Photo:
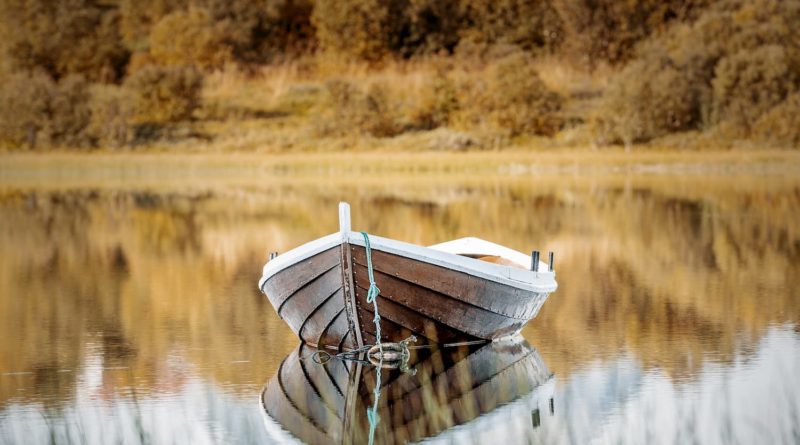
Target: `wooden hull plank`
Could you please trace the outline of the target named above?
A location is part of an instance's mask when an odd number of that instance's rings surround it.
[[[405,338],[412,333],[418,336],[422,336],[434,342],[445,343],[475,340],[476,338],[452,328],[435,320],[395,302],[381,294],[378,298],[379,311],[381,315],[382,327],[382,333],[384,340],[399,341]],[[364,322],[362,326],[362,332],[369,332],[375,335],[375,329],[372,321],[374,314],[371,303],[366,302],[367,290],[359,288],[357,294],[360,317]],[[393,325],[386,325],[385,321],[389,322]]]
[[[331,322],[327,325],[321,334],[318,346],[323,347],[333,346],[341,350],[342,347],[351,347],[347,341],[343,342],[348,333],[349,327],[344,309],[343,307]],[[341,291],[337,293],[337,298],[341,298],[343,296]]]
[[[451,329],[474,337],[487,339],[514,333],[527,321],[504,316],[419,285],[381,272],[375,272],[376,283],[381,290],[379,301],[379,310],[383,313],[381,302],[388,300],[407,309],[406,318],[410,318],[414,316],[434,321]],[[369,280],[362,280],[366,275],[367,271],[363,266],[355,265],[355,275],[359,290],[359,301],[362,305],[366,303],[362,295],[366,295]],[[417,329],[407,324],[403,324],[413,330]],[[395,309],[392,305],[388,309]]]
[[[339,246],[320,252],[320,253],[299,263],[293,265],[279,272],[268,279],[264,284],[264,290],[273,306],[277,311],[284,304],[285,300],[291,297],[300,289],[304,287],[313,280],[327,271],[340,264]]]
[[[305,320],[311,316],[314,312],[341,289],[341,278],[338,266],[329,270],[298,290],[289,298],[285,300],[285,302],[278,311],[280,316],[286,321],[295,333],[299,334]]]
[[[504,316],[527,320],[532,316],[538,305],[538,293],[516,288],[439,266],[372,249],[372,257],[374,269],[389,275],[395,276],[445,295],[449,295],[471,304]],[[367,265],[364,247],[353,245],[352,250],[353,262],[363,266]]]
[[[343,310],[342,297],[342,291],[339,287],[334,293],[330,295],[303,321],[299,331],[299,335],[303,341],[313,345],[328,344],[323,342],[323,338],[335,320]]]

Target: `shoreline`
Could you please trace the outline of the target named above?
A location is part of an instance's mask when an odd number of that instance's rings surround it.
[[[520,151],[467,152],[463,153],[435,152],[380,152],[293,154],[220,153],[216,154],[140,153],[77,153],[71,152],[0,154],[0,188],[8,190],[37,189],[110,188],[148,188],[193,189],[213,187],[272,187],[304,185],[325,187],[354,186],[411,188],[497,181],[536,182],[540,188],[557,189],[571,183],[626,182],[632,178],[649,178],[665,187],[694,187],[711,182],[739,186],[745,184],[779,184],[783,187],[800,182],[800,152],[783,150],[743,151],[730,150],[701,152],[670,151],[627,152],[620,150],[584,150],[540,152]]]
[[[627,152],[620,148],[597,150],[583,149],[534,151],[526,150],[469,151],[464,152],[414,151],[383,152],[379,151],[266,154],[237,152],[225,153],[96,153],[85,153],[68,151],[41,153],[0,153],[0,176],[45,170],[66,172],[70,170],[91,171],[110,170],[135,171],[146,167],[152,172],[167,170],[173,173],[196,170],[257,170],[274,174],[289,174],[301,172],[327,173],[334,174],[343,172],[450,173],[490,172],[510,174],[574,172],[587,171],[599,172],[682,173],[694,171],[748,171],[768,169],[772,170],[800,171],[800,151],[775,149],[690,151],[670,149]]]

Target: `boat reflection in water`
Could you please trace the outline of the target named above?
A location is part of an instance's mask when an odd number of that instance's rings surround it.
[[[261,403],[267,430],[274,439],[281,442],[332,443],[368,443],[373,435],[375,444],[413,443],[424,439],[448,443],[501,441],[505,438],[536,437],[539,429],[553,414],[553,396],[555,381],[536,350],[519,337],[476,345],[413,350],[406,370],[382,368],[378,377],[376,367],[366,362],[350,361],[334,358],[322,365],[313,359],[316,348],[301,344],[288,355],[262,392]],[[376,414],[372,426],[368,414],[374,403]],[[375,405],[376,380],[381,386]]]

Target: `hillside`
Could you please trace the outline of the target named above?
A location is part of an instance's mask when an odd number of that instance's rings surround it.
[[[71,0],[52,6],[44,0],[0,0],[0,31],[9,38],[0,43],[0,150],[135,150],[189,152],[299,152],[365,150],[413,151],[442,150],[600,148],[616,144],[632,148],[798,148],[800,135],[800,0],[680,0],[635,2],[564,0],[441,1],[417,0],[270,0],[262,2],[205,0]]]

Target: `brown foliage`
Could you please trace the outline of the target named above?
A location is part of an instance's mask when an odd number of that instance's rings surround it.
[[[150,34],[150,53],[153,60],[157,63],[163,65],[193,65],[207,69],[219,68],[232,58],[232,49],[225,40],[225,34],[220,31],[207,10],[199,8],[192,8],[187,11],[182,10],[171,13],[161,19],[153,28]]]
[[[491,69],[485,104],[491,120],[499,127],[509,130],[512,135],[523,134],[553,135],[559,128],[561,124],[557,114],[561,107],[561,99],[557,93],[550,91],[540,78],[531,61],[527,56],[521,54],[512,56],[499,62]]]
[[[755,140],[764,142],[769,144],[787,147],[796,147],[800,146],[800,92],[795,92],[784,101],[760,117],[755,123],[752,128],[753,135]]]
[[[800,87],[800,39],[795,31],[800,25],[800,1],[757,0],[753,2],[727,0],[710,7],[693,23],[674,27],[654,41],[640,47],[638,59],[632,62],[614,77],[594,112],[593,121],[599,142],[644,142],[675,132],[716,128],[714,135],[725,138],[749,137],[751,128],[761,116],[780,103]]]
[[[697,128],[702,123],[703,107],[710,95],[709,90],[703,82],[698,82],[687,74],[687,67],[676,66],[673,61],[657,54],[648,58],[630,63],[613,81],[605,91],[604,95],[591,119],[591,123],[599,143],[622,142],[627,146],[633,143],[642,142],[671,133]]]
[[[116,10],[100,6],[88,0],[71,0],[60,2],[51,2],[44,0],[1,0],[0,5],[0,16],[9,41],[5,42],[13,67],[22,70],[41,69],[56,79],[72,74],[80,74],[93,81],[114,81],[121,77],[129,55],[121,43],[118,32],[119,16]]]
[[[120,86],[106,85],[98,85],[93,88],[90,105],[91,113],[91,119],[86,130],[88,135],[96,145],[103,147],[110,147],[114,148],[126,146],[132,141],[133,134],[133,113],[132,98],[130,92]]]
[[[332,80],[326,83],[327,98],[320,116],[318,131],[323,134],[330,135],[364,134],[379,137],[395,136],[399,131],[396,115],[389,102],[384,86],[380,84],[371,85],[366,91],[345,80]]]
[[[563,23],[565,34],[564,38],[566,54],[591,68],[604,61],[614,63],[625,62],[633,56],[636,44],[656,32],[664,29],[671,21],[692,19],[702,8],[710,3],[710,0],[655,0],[633,1],[605,0],[553,0],[554,7],[558,12]]]
[[[56,83],[44,72],[38,71],[32,74],[17,73],[4,80],[0,86],[0,141],[10,146],[36,148],[59,146],[85,146],[89,144],[84,131],[90,119],[88,85],[84,78],[76,75],[69,76]]]
[[[405,24],[406,18],[403,13],[406,1],[398,0],[383,1],[377,0],[321,0],[316,3],[313,13],[312,19],[317,31],[317,37],[323,49],[347,56],[374,62],[380,61],[394,50],[398,50],[401,45],[401,35],[400,30]]]
[[[457,86],[454,81],[447,76],[447,73],[440,70],[430,79],[423,86],[420,99],[411,112],[410,121],[415,128],[428,130],[449,125],[452,117],[460,108]]]
[[[22,146],[35,147],[45,126],[42,120],[48,109],[50,96],[54,87],[51,78],[42,72],[38,72],[33,75],[22,73],[15,74],[3,80],[0,85],[0,133],[4,143],[14,146]]]
[[[119,7],[121,17],[120,22],[120,29],[121,37],[125,46],[135,53],[149,50],[149,38],[152,28],[165,16],[174,11],[187,7],[187,1],[183,0],[120,0]]]
[[[746,133],[758,117],[782,101],[800,85],[800,60],[791,58],[783,47],[775,45],[766,45],[751,51],[741,51],[723,58],[716,67],[714,80],[712,82],[714,93],[712,107],[712,118],[714,122],[728,121]]]
[[[529,57],[523,53],[515,53],[496,62],[488,68],[483,77],[467,78],[461,83],[459,126],[466,127],[485,127],[502,130],[512,136],[525,134],[552,135],[561,127],[561,120],[558,115],[562,102],[561,97],[546,86],[540,78]]]
[[[510,44],[528,51],[537,51],[541,49],[552,50],[558,46],[563,37],[563,26],[562,19],[549,0],[503,0],[488,2],[481,0],[460,0],[458,13],[462,17],[461,34],[462,38],[477,43],[490,45],[499,43]]]
[[[133,109],[134,120],[138,123],[169,123],[189,119],[199,104],[203,81],[201,74],[195,69],[191,67],[175,66],[166,67],[156,66],[148,66],[138,71],[127,78],[124,86],[130,90],[133,97]]]

